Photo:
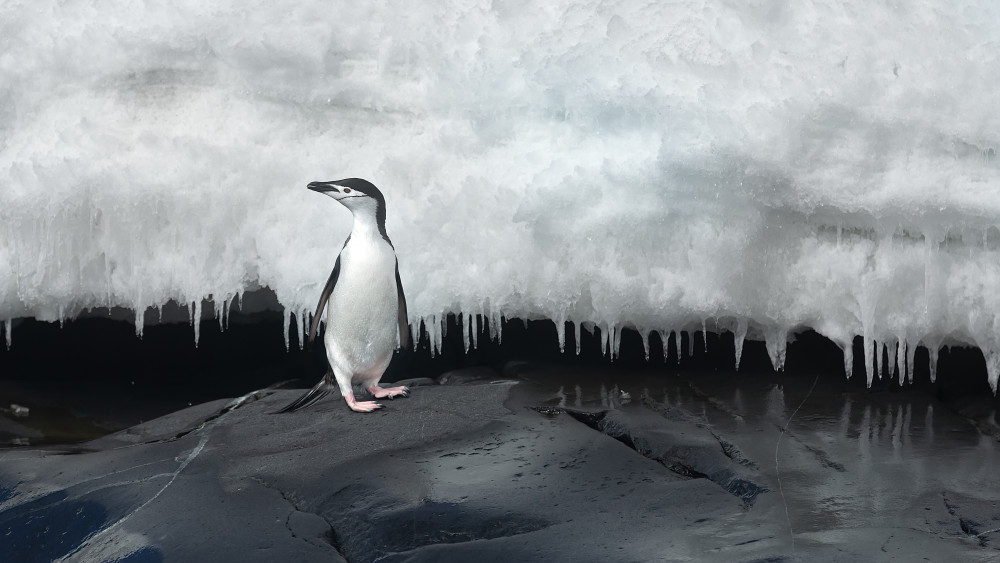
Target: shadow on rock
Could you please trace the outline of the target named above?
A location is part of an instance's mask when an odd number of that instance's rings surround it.
[[[550,523],[539,519],[472,507],[467,503],[438,502],[425,500],[415,504],[385,497],[382,491],[356,487],[352,492],[342,491],[322,507],[321,515],[329,521],[335,532],[334,544],[340,553],[351,562],[393,560],[393,555],[400,555],[422,547],[438,544],[450,544],[513,536],[546,528]]]

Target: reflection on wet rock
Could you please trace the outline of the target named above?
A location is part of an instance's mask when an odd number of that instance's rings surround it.
[[[671,471],[686,478],[707,478],[742,500],[748,507],[753,505],[757,495],[769,491],[766,487],[759,485],[751,480],[752,475],[739,466],[755,468],[755,464],[744,457],[737,448],[727,441],[720,441],[717,435],[708,430],[689,423],[668,420],[642,408],[594,413],[567,411],[574,418],[618,440],[642,455],[658,462]]]

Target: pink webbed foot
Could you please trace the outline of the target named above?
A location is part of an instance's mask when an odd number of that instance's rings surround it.
[[[392,401],[397,396],[408,397],[410,393],[409,387],[401,386],[388,388],[384,388],[377,386],[368,387],[368,391],[377,399],[388,398]]]
[[[375,401],[356,401],[353,393],[350,393],[344,398],[351,410],[356,412],[369,413],[382,408],[384,406]]]

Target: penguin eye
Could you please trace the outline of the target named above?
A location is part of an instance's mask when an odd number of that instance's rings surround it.
[[[344,193],[350,193],[351,191],[351,189],[349,188],[344,188]]]

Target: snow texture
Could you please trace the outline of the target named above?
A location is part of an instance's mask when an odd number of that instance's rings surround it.
[[[400,2],[106,2],[44,1],[0,3],[0,318],[9,344],[13,317],[66,320],[89,308],[117,305],[133,309],[140,334],[145,310],[172,300],[190,304],[194,319],[208,297],[220,319],[241,292],[264,285],[275,290],[292,330],[302,330],[351,224],[348,211],[304,188],[308,181],[363,176],[382,188],[388,202],[388,230],[398,252],[414,332],[422,321],[438,347],[446,313],[461,312],[469,345],[485,325],[496,335],[500,317],[553,318],[564,339],[563,321],[600,327],[614,355],[624,326],[649,332],[733,331],[739,356],[743,339],[764,339],[776,369],[783,367],[786,339],[809,326],[841,346],[850,376],[852,339],[864,337],[868,381],[900,367],[900,379],[910,376],[915,347],[963,344],[981,347],[994,391],[1000,371],[1000,172],[996,156],[1000,126],[994,77],[1000,76],[1000,8],[995,2],[786,2],[678,1],[436,2],[418,7]]]

